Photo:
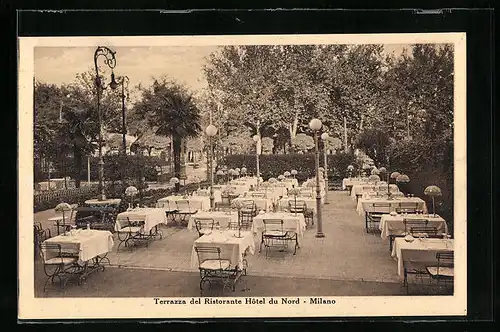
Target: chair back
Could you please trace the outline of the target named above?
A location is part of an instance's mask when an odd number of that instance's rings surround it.
[[[257,209],[255,202],[252,200],[242,200],[241,203],[241,211],[249,212],[251,213],[255,213]]]
[[[284,221],[281,219],[265,219],[263,220],[264,228],[264,232],[273,231],[279,231],[283,232],[283,227]]]
[[[288,203],[289,211],[293,213],[302,213],[306,210],[307,206],[304,200],[296,200],[298,201],[292,200],[288,200]]]
[[[244,229],[249,229],[255,215],[253,210],[240,210],[238,216],[240,224],[243,230]]]
[[[265,198],[265,193],[259,192],[252,192],[251,195],[251,197],[260,198]]]
[[[405,226],[405,233],[407,233],[411,232],[411,228],[422,227],[427,227],[428,223],[428,220],[424,219],[409,219],[405,218],[404,217],[403,222]]]
[[[440,252],[436,253],[437,265],[439,270],[439,267],[454,267],[454,252],[452,251],[450,252]]]
[[[188,199],[181,199],[176,201],[177,210],[182,211],[189,212],[191,211],[189,201]]]
[[[197,254],[199,267],[204,262],[208,260],[218,260],[220,264],[220,269],[222,269],[221,251],[220,247],[210,246],[197,246],[195,247],[195,251]]]
[[[195,218],[195,225],[197,230],[201,237],[202,234],[203,236],[203,231],[208,230],[213,230],[215,225],[215,223],[214,219],[210,218]]]
[[[411,227],[410,230],[410,234],[415,237],[425,236],[426,237],[436,237],[438,236],[437,229],[435,226],[417,226],[415,227]]]
[[[418,209],[418,203],[414,202],[401,202],[397,208],[396,207],[396,212],[401,213],[406,213],[415,214]]]
[[[374,211],[370,213],[389,213],[391,209],[391,205],[390,203],[382,202],[380,203],[372,203],[372,211]],[[376,210],[378,211],[375,211]]]

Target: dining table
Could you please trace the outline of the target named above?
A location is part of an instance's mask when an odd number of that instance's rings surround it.
[[[78,257],[75,274],[79,275],[79,283],[89,275],[99,270],[104,270],[103,260],[109,262],[107,255],[112,249],[114,244],[112,232],[102,230],[80,229],[76,229],[65,233],[65,235],[59,235],[45,240],[44,243],[57,244],[61,246],[61,252],[70,255],[74,255]],[[45,260],[50,259],[53,252],[44,252]]]
[[[229,223],[233,223],[238,224],[238,213],[235,211],[200,211],[195,214],[191,215],[188,221],[187,229],[190,230],[196,229],[195,224],[195,219],[213,219],[215,223],[219,226],[220,229],[227,229],[229,224]]]
[[[273,202],[274,201],[269,198],[263,197],[241,196],[240,197],[233,199],[231,202],[232,205],[235,206],[240,203],[245,202],[253,202],[255,205],[258,211],[272,211],[273,209]]]
[[[437,262],[436,254],[439,252],[454,252],[454,239],[422,238],[416,238],[409,242],[403,238],[396,238],[392,250],[391,256],[398,262],[397,267],[398,275],[404,279],[405,270],[415,269],[418,270],[424,270],[428,266],[435,266]]]
[[[134,208],[118,214],[115,224],[115,230],[117,231],[124,227],[127,227],[129,222],[134,224],[139,223],[143,225],[142,232],[147,235],[151,235],[153,237],[161,234],[161,232],[157,227],[162,224],[166,225],[168,222],[164,209],[160,208]]]
[[[187,195],[189,196],[176,195],[172,195],[162,198],[158,199],[156,206],[158,208],[162,208],[166,210],[173,210],[177,208],[177,201],[188,201],[190,210],[195,211],[208,211],[210,208],[210,196],[195,196]]]
[[[247,255],[253,255],[255,251],[255,246],[252,233],[249,231],[215,230],[216,231],[207,232],[202,236],[195,240],[192,247],[191,264],[191,268],[198,268],[200,264],[197,253],[195,248],[200,247],[213,247],[220,248],[220,260],[228,260],[230,264],[228,270],[232,272],[231,278],[233,285],[236,283],[243,273],[246,274],[248,267]]]
[[[317,201],[315,197],[315,196],[310,197],[310,196],[305,197],[301,196],[292,196],[288,197],[284,197],[278,201],[278,211],[284,211],[289,209],[289,202],[292,202],[292,204],[302,201],[306,204],[306,208],[313,211],[316,215],[317,209]],[[324,198],[322,198],[320,203],[324,204]]]
[[[283,231],[293,232],[297,234],[297,237],[299,245],[302,243],[303,236],[306,229],[306,224],[304,216],[302,213],[295,213],[285,212],[270,212],[260,213],[253,218],[252,227],[252,233],[257,234],[257,238],[260,239],[262,235],[262,233],[265,229],[264,222],[265,219],[274,219],[283,220]]]
[[[383,193],[387,194],[388,190],[388,187],[386,183],[384,184],[375,184],[371,183],[373,184],[357,184],[352,186],[351,193],[351,199],[356,200],[358,195],[361,195],[366,192],[375,192],[383,194]],[[397,193],[400,192],[399,187],[395,184],[390,184],[389,187],[389,192],[393,193]]]
[[[396,197],[392,198],[384,197],[373,197],[369,198],[359,198],[357,205],[356,210],[358,214],[364,216],[366,212],[370,212],[389,213],[396,210],[396,209],[409,203],[414,205],[424,213],[426,214],[428,212],[426,202],[422,199],[418,197]],[[379,204],[385,205],[383,206],[373,206]]]
[[[390,214],[383,214],[380,221],[379,225],[379,229],[381,232],[381,237],[384,241],[390,236],[405,236],[405,220],[423,220],[427,221],[427,226],[436,228],[438,234],[442,234],[445,237],[448,233],[448,229],[446,221],[442,217],[438,215],[428,214],[411,214],[394,213]]]

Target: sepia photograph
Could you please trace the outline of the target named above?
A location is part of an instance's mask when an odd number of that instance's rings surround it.
[[[142,37],[22,37],[19,41],[19,314],[27,318],[124,318],[249,317],[466,314],[466,188],[465,33],[419,34]]]

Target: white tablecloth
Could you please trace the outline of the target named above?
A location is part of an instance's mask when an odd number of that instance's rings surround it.
[[[252,225],[252,232],[258,235],[259,240],[264,229],[264,219],[280,219],[284,221],[283,226],[283,230],[286,231],[295,232],[298,236],[299,242],[300,244],[306,227],[305,220],[303,214],[297,214],[285,212],[278,212],[274,213],[269,213],[259,214],[254,217]]]
[[[188,230],[196,229],[194,222],[196,218],[211,218],[223,229],[228,227],[229,222],[238,223],[238,216],[237,212],[232,212],[228,213],[221,211],[213,211],[209,212],[207,211],[203,211],[195,214],[191,216],[188,222],[188,227],[187,225]]]
[[[450,252],[454,250],[454,244],[452,239],[432,239],[434,238],[420,239],[416,238],[413,242],[407,242],[402,238],[396,238],[394,244],[391,256],[398,261],[398,275],[404,278],[404,268],[410,269],[414,268],[419,269],[425,269],[426,266],[432,265],[437,262],[436,255],[437,252]]]
[[[388,213],[400,207],[402,202],[404,208],[404,203],[418,203],[418,209],[420,209],[427,213],[427,207],[425,202],[421,198],[415,197],[396,197],[390,200],[386,198],[374,198],[364,199],[362,198],[358,200],[357,211],[359,215],[365,215],[365,211],[372,212],[379,212]],[[391,208],[383,207],[378,207],[374,208],[373,206],[374,202],[376,204],[389,204]]]
[[[304,201],[308,209],[312,209],[316,215],[317,208],[316,210],[316,198],[314,197],[303,197],[297,196],[296,201]],[[289,208],[289,201],[293,202],[295,201],[294,197],[284,197],[283,199],[279,200],[278,205],[278,210],[282,211]],[[324,203],[324,199],[322,197],[321,203],[323,204]]]
[[[46,243],[60,244],[63,252],[73,252],[78,251],[79,261],[85,262],[99,255],[102,255],[111,251],[114,244],[112,234],[110,231],[81,229],[79,230],[74,230],[75,235],[61,235],[45,240]]]
[[[363,192],[361,198],[365,199],[378,198],[383,198],[387,197],[387,191],[379,191],[375,192],[373,191],[369,191],[367,192]],[[405,197],[404,193],[400,192],[391,192],[391,197]],[[356,200],[355,196],[354,198],[351,198],[355,201]]]
[[[137,208],[130,211],[126,211],[118,214],[117,219],[115,225],[115,230],[118,230],[128,225],[128,219],[132,222],[135,221],[144,222],[144,232],[148,232],[158,224],[167,224],[167,220],[165,210],[161,208]]]
[[[166,210],[170,209],[174,209],[178,208],[176,201],[180,201],[189,200],[189,207],[191,211],[208,211],[210,208],[210,198],[205,196],[187,196],[186,198],[182,196],[167,196],[169,197],[162,198],[157,201],[157,207],[166,209]],[[181,209],[184,210],[184,206],[182,206]]]
[[[253,255],[255,250],[255,246],[252,233],[248,231],[241,231],[242,238],[234,237],[239,231],[215,231],[210,234],[204,235],[196,240],[193,245],[191,261],[191,267],[196,268],[199,266],[198,257],[194,247],[201,246],[215,246],[221,248],[221,259],[227,259],[230,261],[232,269],[237,266],[243,267],[243,254],[246,252]]]
[[[231,203],[232,205],[238,203],[236,202],[252,201],[254,202],[257,208],[257,210],[267,211],[271,211],[273,207],[273,203],[271,199],[267,198],[255,197],[239,197],[234,199],[233,199]]]
[[[210,200],[210,189],[200,189],[193,193],[193,197],[208,197]],[[214,198],[214,202],[221,202],[222,200],[221,190],[214,189],[213,192]]]
[[[344,191],[347,187],[348,186],[352,186],[358,184],[368,183],[368,178],[364,178],[355,177],[351,178],[344,178],[342,182],[342,188]]]
[[[250,189],[250,186],[246,184],[241,184],[237,185],[235,184],[232,184],[225,186],[222,192],[224,192],[223,193],[228,190],[231,194],[239,195],[243,194]]]
[[[351,197],[354,201],[355,200],[357,194],[361,194],[365,192],[374,192],[387,193],[387,184],[376,184],[378,185],[372,184],[355,184],[357,185],[353,185],[351,192]],[[399,190],[398,186],[394,184],[390,184],[389,189],[391,193],[395,193],[399,192]]]
[[[436,218],[432,215],[412,214],[398,214],[394,216],[387,214],[383,214],[378,228],[381,230],[381,238],[385,240],[390,235],[404,235],[405,230],[404,219],[424,219],[428,221],[428,226],[437,228],[438,233],[448,233],[447,225],[444,219],[436,214]]]

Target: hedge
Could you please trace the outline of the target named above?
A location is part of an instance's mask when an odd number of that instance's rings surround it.
[[[282,154],[260,155],[259,162],[260,174],[264,180],[281,175],[286,171],[297,170],[296,177],[300,183],[315,175],[315,153],[310,153],[298,154],[294,153],[292,154]],[[351,164],[356,165],[356,160],[353,153],[342,153],[328,155],[328,175],[330,180],[336,180],[341,179],[347,176],[347,166]],[[240,154],[236,155],[227,155],[219,162],[218,169],[223,165],[230,169],[246,167],[249,174],[256,174],[256,156],[253,154]],[[324,167],[324,162],[323,153],[320,156],[320,167]]]
[[[34,212],[37,212],[52,209],[59,203],[64,202],[71,204],[76,204],[82,206],[86,200],[96,198],[98,194],[98,189],[97,185],[92,185],[79,188],[67,189],[53,191],[49,191],[34,195]],[[161,189],[150,189],[145,188],[139,194],[136,201],[142,204],[149,205],[163,197],[175,194],[175,188]],[[109,198],[122,198],[122,203],[119,208],[119,212],[124,211],[128,206],[128,199],[124,194],[124,190],[120,183],[110,184],[105,184],[105,195]],[[198,183],[191,183],[180,187],[178,194],[188,194],[194,192],[200,187],[206,187],[210,184],[206,181]]]

